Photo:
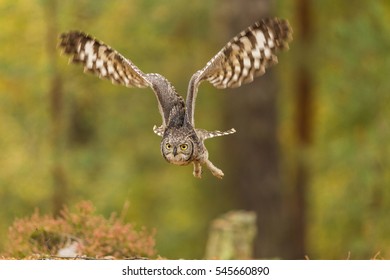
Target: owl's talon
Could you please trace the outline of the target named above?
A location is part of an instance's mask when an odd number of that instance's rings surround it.
[[[202,172],[199,173],[193,172],[194,177],[200,179],[201,179],[201,176]]]
[[[219,179],[223,179],[224,173],[223,174],[222,170],[218,169],[216,170],[211,170],[212,174]]]

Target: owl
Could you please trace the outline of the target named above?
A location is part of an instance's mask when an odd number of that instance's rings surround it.
[[[240,33],[229,42],[206,64],[204,68],[196,72],[190,79],[186,99],[179,95],[171,83],[162,75],[153,73],[145,74],[131,61],[106,44],[80,31],[73,31],[61,34],[59,46],[65,54],[71,56],[70,61],[82,64],[85,72],[90,72],[101,78],[109,79],[115,84],[119,84],[128,87],[151,88],[157,98],[159,111],[162,118],[161,127],[154,126],[152,131],[162,138],[160,146],[162,157],[169,163],[185,166],[193,163],[193,175],[197,178],[201,178],[202,166],[206,166],[214,176],[221,179],[225,174],[209,160],[209,155],[204,143],[205,139],[232,134],[236,132],[234,128],[224,131],[210,131],[203,129],[195,128],[194,115],[198,88],[201,82],[207,81],[219,89],[239,87],[243,84],[250,83],[254,78],[263,75],[266,69],[278,62],[276,54],[279,50],[288,49],[288,44],[292,39],[292,30],[287,20],[275,18],[266,18],[255,23]]]

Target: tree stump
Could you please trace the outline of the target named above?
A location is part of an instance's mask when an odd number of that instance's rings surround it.
[[[240,210],[242,211],[232,211],[227,213],[216,219],[212,222],[207,243],[205,258],[208,259],[253,259],[253,249],[254,239],[256,235],[256,212]]]

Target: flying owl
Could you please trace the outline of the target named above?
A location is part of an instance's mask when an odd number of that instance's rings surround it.
[[[208,152],[204,144],[204,140],[215,137],[236,133],[233,128],[226,131],[211,131],[195,128],[194,115],[196,99],[199,85],[203,81],[208,81],[215,87],[221,89],[238,87],[246,83],[250,83],[254,78],[263,74],[267,68],[278,62],[276,54],[278,50],[288,49],[288,44],[292,39],[292,30],[287,20],[275,18],[266,18],[255,23],[240,33],[229,42],[207,63],[205,67],[194,74],[189,83],[186,100],[182,98],[168,80],[160,74],[145,74],[128,59],[104,43],[80,31],[71,31],[60,36],[60,46],[65,54],[70,55],[72,62],[81,63],[84,67],[84,71],[92,72],[101,78],[109,79],[115,84],[120,84],[128,87],[151,88],[155,94],[158,102],[158,106],[162,119],[162,125],[158,127],[154,126],[152,131],[162,137],[161,144],[161,153],[167,162],[177,165],[184,165],[193,164],[193,176],[201,178],[203,164],[218,178],[222,178],[225,174],[209,160]]]

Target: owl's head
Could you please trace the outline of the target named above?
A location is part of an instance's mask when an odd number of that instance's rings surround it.
[[[167,137],[162,140],[161,145],[161,151],[164,158],[170,163],[177,165],[187,165],[192,161],[194,153],[194,143],[191,138],[187,137]]]

